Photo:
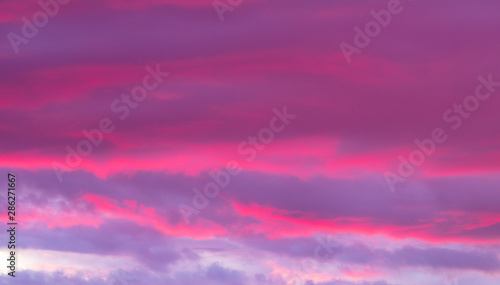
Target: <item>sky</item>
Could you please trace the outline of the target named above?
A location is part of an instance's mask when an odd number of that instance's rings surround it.
[[[500,1],[392,0],[384,1],[208,0],[0,0],[0,168],[4,185],[0,195],[3,220],[0,251],[4,261],[8,256],[8,173],[16,176],[16,277],[8,276],[7,260],[1,263],[0,284],[47,285],[164,285],[255,285],[500,285],[500,56],[499,19]]]

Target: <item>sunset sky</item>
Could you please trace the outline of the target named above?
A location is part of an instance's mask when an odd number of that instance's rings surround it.
[[[8,276],[7,261],[0,262],[0,284],[45,285],[410,285],[499,285],[500,277],[500,1],[405,0],[363,1],[343,0],[71,0],[21,0],[0,0],[0,167],[2,173],[0,203],[4,219],[0,246],[1,260],[7,259],[7,173],[17,175],[17,277]]]

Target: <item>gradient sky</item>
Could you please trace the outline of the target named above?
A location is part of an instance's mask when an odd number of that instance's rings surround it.
[[[210,0],[69,0],[36,34],[14,49],[8,36],[12,32],[22,37],[23,17],[31,21],[42,10],[36,0],[0,0],[0,165],[3,175],[14,172],[18,180],[18,258],[20,269],[15,279],[8,276],[3,262],[0,284],[47,285],[130,285],[134,284],[321,285],[500,285],[500,86],[485,86],[478,77],[500,82],[500,1],[401,0],[401,9],[370,43],[347,61],[339,45],[344,42],[354,46],[355,27],[364,28],[373,18],[370,12],[387,8],[390,1],[244,0],[220,17]],[[447,137],[404,182],[397,182],[392,192],[386,173],[398,174],[399,161],[418,148],[414,140],[427,140],[438,127]],[[224,170],[231,161],[241,169],[206,207],[189,216],[188,224],[180,209],[193,206],[194,188],[201,190],[213,180],[211,173]],[[104,134],[101,143],[71,168],[67,164],[68,147],[74,149],[87,138],[81,131],[95,129],[106,118],[113,123],[113,131]],[[113,103],[140,85],[153,68],[170,73],[135,106],[113,111]],[[251,156],[249,137],[262,133],[283,110],[296,116]],[[455,104],[479,102],[474,110],[458,117]],[[6,218],[6,192],[2,190],[0,207]],[[489,99],[474,101],[477,92],[490,94]],[[8,256],[6,243],[2,241],[1,256]],[[317,248],[325,260],[315,260]]]

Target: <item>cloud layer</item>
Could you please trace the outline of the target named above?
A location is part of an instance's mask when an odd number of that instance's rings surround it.
[[[471,284],[492,285],[500,282],[500,167],[499,132],[500,75],[498,3],[487,1],[401,1],[402,11],[347,63],[339,43],[356,44],[357,27],[362,28],[392,1],[221,1],[229,7],[222,22],[211,1],[146,0],[128,1],[40,1],[59,9],[35,35],[13,46],[11,33],[25,37],[25,23],[44,10],[37,1],[1,1],[0,83],[0,167],[3,173],[15,173],[19,180],[20,262],[16,282],[23,284],[115,285],[138,284],[402,285],[411,284]],[[426,157],[409,175],[402,175],[403,161],[413,162],[419,149]],[[447,139],[426,149],[438,128]],[[140,89],[155,80],[159,83],[140,97]],[[1,272],[0,284],[12,284],[12,278]],[[400,176],[391,189],[387,172]],[[6,215],[7,204],[0,205]]]

